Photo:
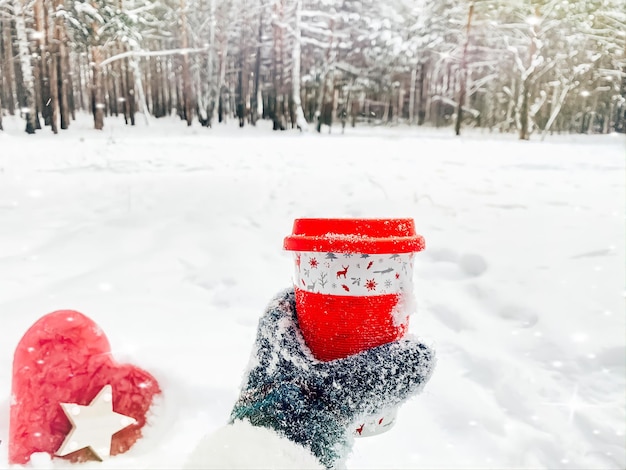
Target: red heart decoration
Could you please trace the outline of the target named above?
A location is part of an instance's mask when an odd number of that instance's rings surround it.
[[[125,452],[142,436],[142,428],[146,423],[146,416],[156,394],[162,393],[155,378],[145,371],[132,365],[116,363],[112,357],[108,340],[97,324],[81,313],[70,310],[54,311],[40,319],[24,334],[14,354],[9,437],[9,462],[13,464],[23,464],[29,461],[31,453],[44,452],[54,455],[59,449],[72,426],[59,403],[74,403],[87,406],[105,385],[111,384],[113,392],[113,411],[134,418],[138,422],[114,434],[111,447],[111,456]],[[65,457],[73,461],[93,460],[96,456],[87,448],[75,452]]]

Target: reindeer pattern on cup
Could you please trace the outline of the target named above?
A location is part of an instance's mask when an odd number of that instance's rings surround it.
[[[412,281],[414,253],[390,254],[364,254],[320,252],[295,252],[294,284],[301,289],[311,292],[327,294],[361,296],[399,293],[412,291]]]

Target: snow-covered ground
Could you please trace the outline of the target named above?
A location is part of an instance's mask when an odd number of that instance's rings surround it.
[[[531,142],[519,142],[515,136],[472,132],[455,139],[450,129],[360,128],[327,134],[271,133],[267,124],[242,130],[230,124],[209,130],[168,119],[130,129],[119,119],[107,119],[104,131],[93,131],[87,115],[56,137],[46,130],[33,137],[22,133],[22,123],[5,117],[0,148],[0,467],[6,467],[12,355],[21,336],[40,316],[57,309],[76,309],[91,317],[105,330],[117,359],[142,366],[158,378],[165,393],[146,436],[127,454],[75,468],[178,468],[203,434],[226,423],[255,337],[257,319],[272,296],[291,283],[291,258],[281,247],[295,217],[412,217],[427,243],[427,249],[417,255],[414,281],[418,307],[409,330],[433,343],[438,353],[438,366],[424,393],[401,407],[396,427],[384,435],[358,439],[347,465],[352,468],[622,468],[626,467],[625,176],[626,140],[623,135],[534,137]]]

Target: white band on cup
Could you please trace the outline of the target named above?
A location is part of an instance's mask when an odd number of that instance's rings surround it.
[[[351,296],[368,296],[412,292],[413,263],[414,253],[390,254],[360,254],[317,252],[293,252],[295,261],[294,284],[303,290],[316,293]]]

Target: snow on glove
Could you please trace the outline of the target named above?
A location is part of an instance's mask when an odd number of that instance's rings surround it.
[[[349,357],[326,362],[317,361],[306,346],[297,322],[294,292],[290,289],[278,295],[270,304],[260,322],[249,369],[244,379],[241,393],[231,414],[231,423],[237,420],[248,420],[255,426],[266,427],[309,449],[325,467],[330,468],[346,457],[352,446],[351,426],[359,417],[390,407],[396,406],[421,390],[433,371],[435,360],[434,353],[425,345],[413,339],[404,339],[374,348]]]

